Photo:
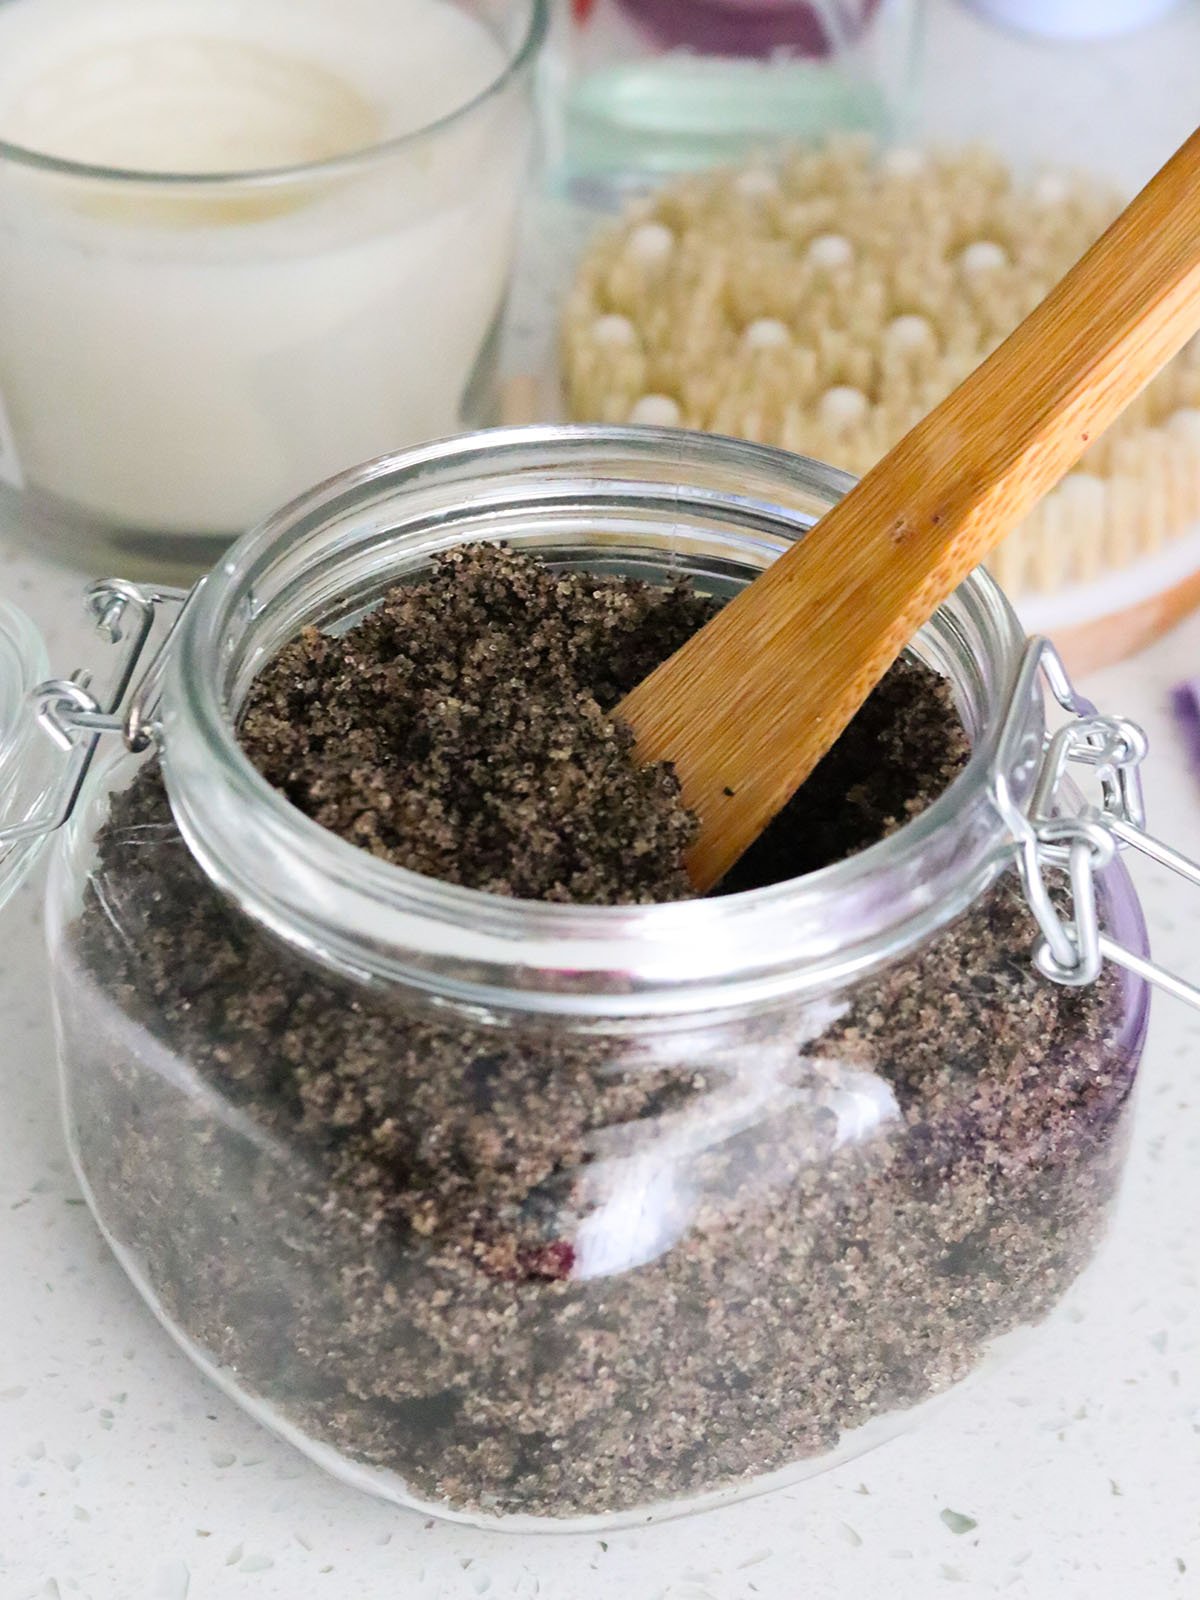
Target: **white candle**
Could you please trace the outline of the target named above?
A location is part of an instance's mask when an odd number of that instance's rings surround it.
[[[513,54],[469,11],[443,0],[8,0],[0,4],[0,140],[69,162],[157,175],[108,179],[95,173],[49,171],[0,148],[0,414],[0,475],[51,505],[121,528],[176,534],[234,534],[312,482],[358,460],[462,427],[464,395],[506,290],[529,118],[527,73],[488,96]],[[201,174],[189,185],[161,175]],[[533,16],[534,0],[511,10]]]

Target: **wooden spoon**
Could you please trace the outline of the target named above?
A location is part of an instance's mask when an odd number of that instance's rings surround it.
[[[672,760],[701,828],[687,865],[697,887],[711,888],[748,847],[824,756],[900,651],[960,582],[1068,470],[1143,387],[1200,327],[1200,135],[1197,131],[1054,290],[984,364],[898,443],[836,507],[622,702],[615,714],[632,725],[642,760]]]

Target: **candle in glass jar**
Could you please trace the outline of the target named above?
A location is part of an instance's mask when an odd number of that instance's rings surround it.
[[[8,419],[0,475],[51,505],[115,526],[170,535],[232,535],[310,483],[358,460],[458,428],[507,283],[529,115],[527,94],[509,69],[538,14],[538,0],[509,7],[522,29],[509,41],[484,22],[505,9],[433,0],[0,0],[0,412]]]

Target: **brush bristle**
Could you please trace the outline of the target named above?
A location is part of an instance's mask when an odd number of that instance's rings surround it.
[[[667,422],[776,444],[862,474],[984,358],[1084,252],[1120,209],[1115,194],[1083,176],[1049,173],[1019,182],[998,158],[982,150],[878,153],[867,141],[843,140],[766,165],[694,177],[675,184],[596,238],[581,267],[564,316],[563,351],[570,412],[577,420]],[[1200,346],[1190,345],[990,559],[991,570],[1011,593],[1053,590],[1125,566],[1189,530],[1200,518]]]

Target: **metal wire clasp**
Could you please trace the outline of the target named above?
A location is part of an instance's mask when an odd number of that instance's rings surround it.
[[[107,692],[100,698],[91,689],[92,675],[86,668],[74,671],[69,678],[45,680],[30,692],[39,725],[67,758],[33,817],[0,828],[0,848],[55,831],[65,823],[71,815],[102,734],[120,732],[129,751],[143,751],[153,742],[167,648],[183,609],[194,590],[138,585],[114,578],[92,584],[85,600],[100,635],[112,645],[121,647]],[[178,607],[170,626],[138,676],[162,607]]]
[[[1146,833],[1140,767],[1148,749],[1143,729],[1127,719],[1103,715],[1075,691],[1061,658],[1048,639],[1034,638],[1026,649],[998,744],[991,775],[992,797],[1009,831],[1026,896],[1042,935],[1034,960],[1045,976],[1063,985],[1080,986],[1094,982],[1107,958],[1200,1008],[1200,989],[1116,942],[1100,926],[1096,903],[1095,875],[1111,863],[1119,847],[1130,846],[1200,887],[1200,866]],[[1029,732],[1031,702],[1042,701],[1044,684],[1071,720],[1039,739]],[[1099,787],[1100,804],[1088,803],[1069,780],[1071,768],[1090,770]],[[1046,878],[1049,871],[1066,880],[1066,894],[1055,897]]]

